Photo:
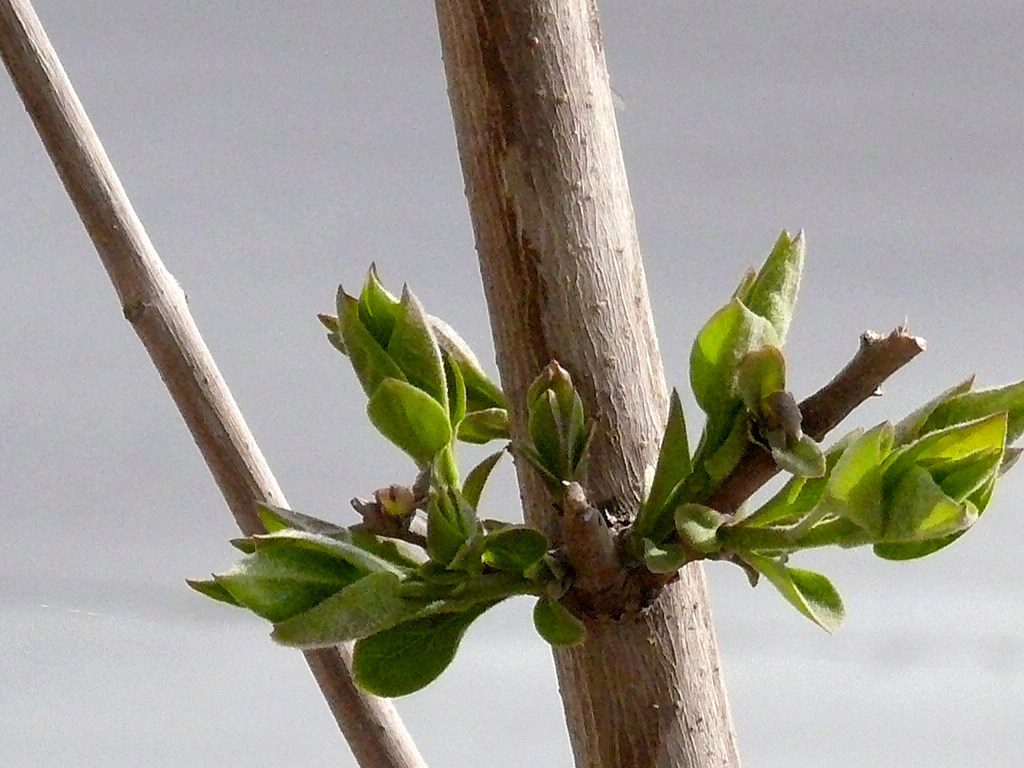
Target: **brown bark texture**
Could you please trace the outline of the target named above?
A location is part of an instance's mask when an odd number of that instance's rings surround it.
[[[182,415],[241,530],[248,535],[263,531],[254,509],[258,500],[285,507],[288,503],[224,381],[187,308],[184,292],[162,263],[129,200],[36,14],[27,0],[0,0],[0,55],[117,292],[125,316],[141,340]],[[351,652],[348,646],[307,651],[304,656],[338,724],[362,768],[421,768],[425,765],[392,704],[358,689],[351,675]]]
[[[456,135],[503,387],[511,403],[514,437],[525,438],[525,396],[528,385],[553,358],[570,372],[596,426],[586,490],[591,502],[626,516],[636,511],[645,467],[654,462],[667,410],[667,396],[614,114],[596,7],[587,0],[437,0],[436,9]],[[704,572],[699,564],[690,564],[676,581],[638,603],[629,589],[580,596],[576,604],[588,631],[584,644],[554,654],[576,765],[591,768],[703,768],[740,765],[710,615]],[[560,529],[551,498],[525,462],[516,461],[526,519],[557,538]]]

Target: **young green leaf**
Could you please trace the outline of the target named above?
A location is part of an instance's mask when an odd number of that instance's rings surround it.
[[[772,325],[764,318],[750,310],[735,298],[712,316],[699,333],[691,351],[690,364],[691,385],[697,402],[711,420],[722,416],[738,398],[734,390],[735,378],[740,361],[750,352],[765,346],[779,346],[778,336]]]
[[[819,507],[821,515],[827,512],[839,515],[855,523],[875,538],[880,538],[885,525],[882,503],[882,465],[891,450],[894,429],[886,421],[855,437],[838,460],[831,474]]]
[[[354,582],[308,610],[275,624],[271,637],[282,645],[304,648],[326,647],[369,636],[411,618],[421,607],[400,597],[400,579],[388,571],[370,574]]]
[[[387,346],[387,353],[402,370],[408,382],[429,395],[447,412],[448,408],[447,386],[441,352],[424,309],[413,293],[405,286],[395,319],[394,327]]]
[[[447,353],[442,352],[444,363],[444,374],[447,384],[447,395],[449,414],[449,421],[453,428],[457,430],[459,424],[467,415],[467,403],[466,390],[464,378],[460,369]]]
[[[359,302],[353,297],[348,296],[339,286],[338,297],[338,323],[346,351],[358,379],[366,394],[371,397],[385,379],[390,378],[404,381],[406,376],[364,325],[360,317]]]
[[[1007,386],[982,391],[958,393],[939,404],[930,415],[924,425],[924,431],[929,432],[952,425],[965,423],[1003,412],[1007,412],[1007,442],[1014,442],[1024,431],[1024,380]]]
[[[948,497],[927,471],[918,465],[905,472],[891,497],[885,501],[886,522],[881,541],[920,541],[942,537],[968,528],[977,517],[977,512],[970,502],[959,503]]]
[[[831,583],[825,576],[813,572],[789,568],[779,561],[744,551],[739,556],[756,570],[764,575],[793,606],[819,626],[831,634],[841,625],[844,618],[844,607],[840,596]]]
[[[238,602],[225,587],[220,584],[216,579],[208,580],[194,580],[186,579],[187,585],[196,591],[212,599],[238,607],[245,607],[243,603]]]
[[[921,434],[926,423],[937,408],[951,399],[970,391],[974,382],[974,377],[972,376],[938,395],[915,410],[896,424],[894,430],[894,445],[898,447],[916,440]]]
[[[421,469],[430,464],[438,453],[451,442],[451,426],[446,408],[425,392],[409,383],[391,377],[384,380],[370,398],[367,405],[367,412],[372,423],[385,437],[412,457]]]
[[[826,468],[826,460],[817,443],[807,435],[802,435],[800,439],[785,448],[772,448],[772,455],[776,463],[783,469],[794,475],[812,478],[818,478],[824,476]]]
[[[508,414],[504,408],[488,408],[469,412],[458,424],[457,435],[459,440],[473,444],[484,444],[493,440],[507,440],[510,436]]]
[[[675,572],[687,563],[690,559],[686,551],[680,543],[675,541],[669,541],[659,545],[645,537],[642,541],[643,547],[643,558],[645,566],[653,573],[666,574]]]
[[[659,525],[659,521],[668,515],[669,511],[665,508],[674,491],[691,472],[691,461],[684,414],[678,393],[674,388],[671,393],[668,418],[651,484],[634,527],[635,535],[644,537],[652,533]]]
[[[775,346],[764,346],[747,353],[739,363],[736,376],[736,392],[750,412],[755,413],[760,411],[762,401],[772,393],[785,389],[786,372],[785,361],[781,348]]]
[[[691,549],[706,554],[716,552],[722,547],[717,537],[717,531],[725,521],[722,515],[714,509],[703,505],[692,503],[686,503],[678,505],[674,512],[675,526],[681,540]]]
[[[378,696],[391,697],[406,695],[421,689],[438,677],[453,659],[463,636],[470,624],[492,604],[476,605],[465,612],[432,615],[407,621],[357,641],[354,648],[353,665],[356,680],[361,687]]]
[[[366,573],[344,561],[314,550],[272,547],[260,550],[245,558],[228,571],[214,576],[215,581],[230,595],[234,602],[271,621],[281,621],[309,609],[362,576]]]
[[[538,633],[551,645],[564,647],[580,644],[585,638],[585,628],[582,622],[571,613],[559,602],[543,596],[536,602],[533,613],[534,623]]]
[[[481,558],[484,563],[495,569],[521,574],[543,558],[550,546],[546,536],[538,530],[527,526],[511,526],[486,536]]]
[[[744,303],[753,312],[766,319],[774,328],[780,345],[784,342],[793,313],[799,289],[804,259],[805,241],[802,230],[795,238],[783,230],[752,285],[745,291],[746,297]]]
[[[433,316],[428,316],[436,339],[441,348],[459,368],[465,383],[467,398],[467,412],[472,412],[490,408],[505,409],[507,405],[506,400],[500,388],[490,380],[469,346],[453,328],[442,320]]]
[[[475,509],[479,509],[479,501],[484,487],[494,467],[507,451],[503,449],[488,456],[471,470],[467,475],[462,486],[462,493],[467,502]]]
[[[345,528],[324,520],[287,509],[264,503],[256,503],[257,514],[267,533],[271,533],[285,529],[292,529],[330,536],[345,536],[349,532]]]
[[[391,337],[399,309],[399,300],[384,288],[379,279],[375,264],[370,265],[359,300],[360,318],[367,329],[374,337],[382,347],[386,348]]]

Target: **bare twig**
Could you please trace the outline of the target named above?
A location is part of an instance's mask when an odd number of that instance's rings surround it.
[[[58,173],[89,234],[117,292],[126,318],[139,336],[189,428],[242,531],[248,535],[262,530],[254,509],[257,500],[284,507],[288,504],[189,314],[181,288],[164,267],[133,208],[30,3],[26,0],[0,0],[0,54]],[[306,660],[359,764],[365,768],[414,768],[425,765],[391,704],[358,689],[351,678],[351,653],[348,646],[304,652]]]
[[[884,336],[870,331],[862,334],[858,351],[850,361],[829,383],[800,403],[803,431],[818,442],[861,403],[878,392],[880,385],[895,372],[905,365],[925,348],[925,341],[909,333],[901,327]],[[706,503],[723,514],[734,514],[740,505],[780,470],[769,453],[752,443],[739,463]]]

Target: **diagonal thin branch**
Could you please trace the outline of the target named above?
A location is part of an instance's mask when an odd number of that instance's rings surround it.
[[[215,364],[187,308],[183,291],[162,263],[135,212],[39,20],[28,0],[0,0],[0,55],[117,292],[126,318],[136,331],[182,415],[241,530],[248,535],[262,530],[254,510],[257,500],[284,507],[288,504]],[[358,688],[352,680],[350,647],[305,651],[306,660],[340,728],[362,768],[422,768],[425,764],[391,703],[372,696]]]

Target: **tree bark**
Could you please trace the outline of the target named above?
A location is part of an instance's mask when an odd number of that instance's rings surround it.
[[[655,461],[667,409],[667,395],[615,121],[596,8],[589,0],[437,0],[436,8],[456,134],[503,387],[511,403],[514,437],[526,437],[524,398],[529,384],[552,358],[570,372],[597,426],[586,487],[590,500],[623,516],[636,513],[645,467]],[[739,766],[739,760],[712,626],[703,569],[695,563],[684,569],[677,581],[638,601],[636,589],[583,597],[577,606],[587,627],[586,643],[554,654],[576,765],[599,768]],[[551,498],[525,462],[516,462],[526,519],[557,538],[558,524]],[[638,575],[623,569],[626,584]]]

